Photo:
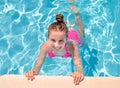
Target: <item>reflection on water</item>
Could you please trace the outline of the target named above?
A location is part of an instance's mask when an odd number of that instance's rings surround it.
[[[68,0],[53,0],[49,2],[47,1],[49,0],[0,0],[0,75],[7,74],[23,74],[27,71],[34,67],[35,62],[38,56],[40,51],[39,50],[40,46],[47,40],[47,31],[48,25],[54,21],[55,21],[55,15],[59,13],[65,14],[64,15],[69,27],[71,23],[71,21],[76,18],[75,17],[74,13],[68,8],[72,3],[66,1]],[[120,41],[120,32],[119,30],[120,26],[119,21],[120,23],[120,0],[82,0],[80,1],[78,0],[74,3],[78,4],[76,6],[79,8],[81,15],[82,20],[85,26],[85,46],[79,50],[82,57],[83,65],[86,77],[87,76],[120,76],[120,45],[119,47]],[[73,63],[71,58],[66,59],[60,58],[50,59],[47,57],[45,62],[41,70],[40,74],[45,75],[68,75],[73,71],[75,70],[74,66],[72,65]]]

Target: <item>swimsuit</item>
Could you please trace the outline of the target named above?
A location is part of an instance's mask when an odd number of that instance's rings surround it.
[[[80,36],[76,30],[74,29],[72,29],[68,31],[68,41],[76,42],[80,48],[81,47],[84,45],[84,42],[82,38],[80,38]]]
[[[66,43],[65,45],[65,51],[66,51],[64,55],[61,57],[65,57],[66,58],[72,56],[71,52],[70,54],[67,47],[66,48]],[[57,56],[57,54],[56,56],[52,49],[48,52],[48,56],[51,58]]]
[[[82,45],[83,47],[84,43],[84,42],[81,41],[79,35],[77,31],[73,29],[72,29],[68,31],[68,39],[66,40],[70,41],[75,42],[79,45]],[[69,52],[67,46],[66,48],[66,44],[65,43],[65,47],[64,47],[66,52],[65,53],[62,57],[66,57],[65,58],[72,56],[73,55]],[[57,56],[57,54],[56,56],[52,49],[48,52],[48,56],[51,58]]]

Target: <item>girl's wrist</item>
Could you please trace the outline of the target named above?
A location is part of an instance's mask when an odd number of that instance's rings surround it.
[[[84,75],[84,73],[82,72],[77,72],[81,75]]]
[[[76,16],[80,16],[80,13],[78,12],[77,11]]]
[[[39,71],[39,69],[38,68],[34,68],[33,70],[37,75]]]
[[[38,75],[38,71],[37,71],[33,69],[33,71],[34,75]]]
[[[84,74],[83,70],[76,71],[79,72],[77,73]]]

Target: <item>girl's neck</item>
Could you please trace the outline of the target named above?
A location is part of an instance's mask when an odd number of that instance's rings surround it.
[[[66,51],[65,48],[63,48],[59,50],[58,51],[54,49],[53,50],[54,53],[59,56],[63,56],[64,55]]]

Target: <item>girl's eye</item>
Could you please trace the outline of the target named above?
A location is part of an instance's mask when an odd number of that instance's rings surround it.
[[[60,40],[59,43],[63,43],[63,40]]]
[[[55,40],[53,39],[50,40],[53,42],[55,42]]]

